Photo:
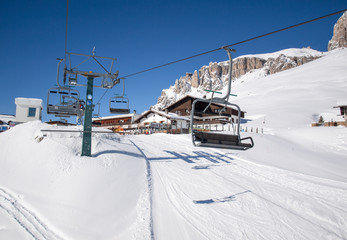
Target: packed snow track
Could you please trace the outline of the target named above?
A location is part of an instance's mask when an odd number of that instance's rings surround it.
[[[163,136],[138,136],[133,138],[136,145],[140,147],[150,162],[152,170],[153,198],[153,217],[154,231],[156,239],[231,239],[265,239],[346,239],[347,197],[346,184],[279,169],[250,162],[240,158],[235,151],[200,148],[191,148],[189,136],[165,136],[165,142]]]

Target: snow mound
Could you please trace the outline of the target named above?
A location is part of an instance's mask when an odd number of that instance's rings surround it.
[[[0,215],[7,213],[15,218],[25,232],[37,239],[57,239],[61,238],[84,239],[106,239],[110,236],[125,239],[143,239],[150,235],[150,230],[148,224],[150,216],[149,209],[150,205],[147,178],[145,173],[146,163],[141,154],[136,147],[116,134],[95,134],[92,139],[92,147],[93,157],[79,157],[82,143],[81,133],[48,133],[45,138],[40,130],[45,129],[63,129],[76,130],[78,127],[57,127],[44,124],[38,121],[34,121],[18,125],[1,134],[0,169],[5,170],[0,173],[0,190],[11,189],[11,198],[8,191],[0,196]],[[11,208],[7,207],[11,201],[17,203]],[[41,236],[51,232],[51,237],[45,238]],[[23,211],[31,216],[26,218],[22,216]],[[34,227],[36,232],[31,231],[27,225]]]

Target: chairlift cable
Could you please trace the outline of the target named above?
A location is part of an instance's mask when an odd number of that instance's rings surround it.
[[[97,103],[98,105],[102,99],[108,91],[110,89],[106,89],[103,95],[102,95]],[[125,94],[124,95],[125,92],[125,79],[123,79],[123,91],[122,95],[124,98]]]
[[[65,68],[66,66],[67,50],[67,42],[68,26],[68,14],[69,4],[69,0],[67,0],[67,4],[66,15],[66,22],[65,37]]]
[[[347,9],[343,9],[336,12],[332,13],[316,18],[296,24],[274,31],[254,37],[241,41],[231,44],[224,46],[208,51],[188,57],[174,61],[154,67],[137,72],[121,77],[122,78],[127,78],[133,76],[153,70],[160,68],[180,62],[188,60],[197,57],[217,51],[224,49],[224,47],[229,47],[252,41],[263,37],[267,36],[293,28],[297,27],[313,22],[326,18],[330,17],[337,14],[347,11]],[[98,102],[99,103],[108,91],[110,89],[107,89],[103,95],[101,97]]]
[[[110,89],[106,89],[108,90],[105,90],[104,94],[101,96],[99,100],[96,104],[99,104],[102,99],[108,91]]]
[[[208,51],[188,57],[174,61],[154,67],[137,72],[124,76],[122,78],[126,78],[146,72],[160,68],[180,62],[188,60],[197,57],[217,51],[221,50],[225,47],[229,47],[234,46],[251,41],[267,36],[280,32],[303,25],[316,21],[335,15],[343,12],[347,11],[347,9],[345,9],[332,13],[316,18],[296,24],[283,28],[264,34],[254,37],[238,42],[221,47]]]

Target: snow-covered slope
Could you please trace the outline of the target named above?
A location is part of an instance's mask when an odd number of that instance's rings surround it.
[[[240,153],[235,150],[196,148],[192,146],[190,135],[172,135],[160,134],[132,136],[121,136],[113,134],[96,134],[92,140],[92,158],[80,157],[81,137],[80,133],[49,133],[42,139],[41,129],[66,129],[76,130],[75,127],[56,127],[37,122],[22,124],[0,134],[0,239],[312,239],[347,239],[347,127],[310,127],[311,122],[321,115],[328,120],[338,114],[338,110],[332,107],[341,99],[345,99],[347,94],[347,48],[329,53],[319,59],[295,68],[270,75],[263,74],[261,69],[249,72],[233,84],[232,91],[239,96],[234,99],[247,113],[247,122],[241,125],[249,132],[242,132],[242,136],[253,136],[255,143],[254,148]],[[256,128],[265,130],[262,135],[248,130]]]
[[[265,117],[266,123],[274,127],[279,128],[300,127],[309,125],[312,121],[317,121],[320,114],[329,122],[331,117],[337,119],[338,110],[333,108],[339,100],[347,98],[346,92],[347,86],[346,72],[347,60],[347,49],[326,53],[326,56],[301,66],[278,73],[264,77],[261,69],[248,73],[233,84],[232,91],[236,93],[239,97],[232,99],[248,112],[247,117],[255,120],[260,119],[256,123],[263,122]]]

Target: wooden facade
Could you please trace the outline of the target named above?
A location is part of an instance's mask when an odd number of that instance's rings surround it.
[[[128,132],[134,130],[137,126],[133,124],[133,121],[138,117],[140,116],[135,113],[131,113],[133,114],[127,114],[111,116],[104,117],[98,118],[93,118],[93,125],[95,126],[107,128],[113,131],[117,131]]]
[[[101,126],[101,127],[116,126],[128,124],[131,124],[132,120],[132,116],[122,116],[120,117],[116,117],[104,119],[103,118],[95,120],[93,120],[93,124],[94,123]]]
[[[192,102],[198,98],[188,95],[181,99],[162,110],[173,113],[175,113],[181,116],[189,116],[192,109]],[[225,105],[215,104],[211,104],[209,108],[207,109],[206,113],[202,113],[202,112],[208,105],[208,103],[202,102],[198,102],[195,107],[196,107],[197,116],[204,117],[212,116],[215,115],[219,115],[217,111],[225,107],[223,106]],[[233,108],[227,105],[226,110],[226,111],[221,114],[221,116],[227,117],[233,115],[233,116],[237,116],[238,114],[238,110]],[[245,112],[241,110],[241,118],[245,118]]]

